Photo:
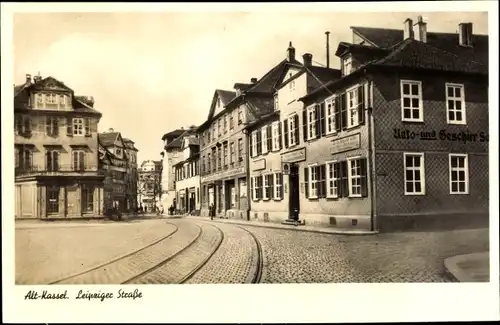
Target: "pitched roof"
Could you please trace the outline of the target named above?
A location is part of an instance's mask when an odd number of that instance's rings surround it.
[[[102,146],[104,147],[108,147],[114,145],[114,144],[117,139],[119,135],[119,132],[107,132],[103,133],[99,133],[98,135],[98,139]]]
[[[479,62],[484,65],[488,66],[488,35],[482,35],[476,34],[472,36],[473,47],[469,47],[459,46],[458,33],[452,33],[430,32],[428,30],[426,44],[462,57],[467,59]],[[350,28],[356,33],[364,38],[374,45],[381,48],[389,48],[393,47],[404,40],[404,31],[397,29],[362,27],[354,26]]]
[[[219,89],[216,89],[216,92],[219,96],[223,105],[227,105],[232,99],[236,97],[236,93],[232,91],[223,90]]]
[[[164,141],[169,138],[175,138],[179,136],[185,132],[185,130],[181,129],[178,129],[171,131],[167,133],[162,136],[162,141]]]
[[[250,93],[254,92],[265,93],[270,93],[274,92],[276,85],[280,78],[285,68],[289,65],[294,65],[299,67],[303,67],[302,63],[296,60],[289,61],[286,59],[280,62],[270,70],[261,78],[250,88],[245,92]]]

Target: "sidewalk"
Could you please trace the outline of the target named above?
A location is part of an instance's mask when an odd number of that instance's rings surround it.
[[[476,253],[456,256],[445,259],[444,263],[448,274],[458,281],[461,282],[490,282],[489,269],[489,252],[482,252],[480,253]]]
[[[313,226],[305,225],[300,225],[296,226],[290,225],[285,225],[280,223],[270,222],[254,221],[240,220],[230,219],[214,218],[212,222],[218,222],[222,223],[235,224],[249,226],[269,228],[277,229],[281,229],[293,231],[302,231],[320,233],[329,234],[352,235],[372,235],[379,233],[375,231],[343,230],[330,227]],[[212,221],[207,217],[191,216],[187,216],[183,218],[195,219],[199,220]],[[166,218],[177,217],[179,216],[166,216]]]

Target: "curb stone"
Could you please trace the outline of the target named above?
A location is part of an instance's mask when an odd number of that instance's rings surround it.
[[[479,281],[469,274],[463,269],[459,266],[461,263],[480,260],[485,258],[489,260],[489,252],[483,252],[479,253],[475,253],[455,256],[448,258],[444,260],[444,264],[447,274],[455,280],[459,282],[485,282],[483,281]]]

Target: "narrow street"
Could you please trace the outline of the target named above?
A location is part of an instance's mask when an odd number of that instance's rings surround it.
[[[94,221],[84,222],[56,222],[52,223],[26,222],[16,222],[16,284],[134,284],[213,283],[313,283],[377,282],[447,282],[451,280],[445,275],[443,261],[450,256],[488,250],[488,229],[443,231],[437,232],[407,232],[362,236],[336,235],[248,226],[211,221],[207,218],[171,218],[117,222]]]

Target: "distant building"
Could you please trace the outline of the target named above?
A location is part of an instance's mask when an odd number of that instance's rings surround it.
[[[137,203],[138,201],[137,194],[138,196],[138,167],[137,156],[138,150],[135,146],[133,141],[127,138],[123,138],[125,146],[125,150],[128,158],[127,173],[127,178],[126,176],[127,184],[127,192],[126,196],[127,202],[127,210],[135,211],[138,207]]]
[[[14,86],[15,182],[15,218],[66,218],[99,217],[103,215],[103,177],[98,169],[98,143],[97,128],[101,115],[94,107],[93,97],[75,96],[74,91],[62,82],[52,77],[46,77],[26,75],[25,84]]]
[[[162,161],[147,160],[142,162],[140,167],[138,171],[138,194],[139,208],[141,206],[151,212],[157,207],[161,206],[161,183]]]
[[[200,193],[199,148],[198,137],[194,130],[191,132],[185,132],[183,136],[181,148],[182,152],[182,160],[174,165],[175,171],[175,178],[176,200],[177,204],[176,208],[177,212],[183,214],[188,213],[192,215],[199,215],[201,206]]]
[[[127,186],[128,158],[126,152],[127,149],[120,132],[116,132],[112,129],[110,129],[105,132],[99,134],[99,145],[107,152],[107,156],[101,155],[101,168],[106,177],[104,181],[104,190],[105,194],[104,201],[104,205],[107,211],[113,207],[118,208],[121,212],[126,212],[129,208],[127,201]],[[102,160],[105,156],[107,160]]]

